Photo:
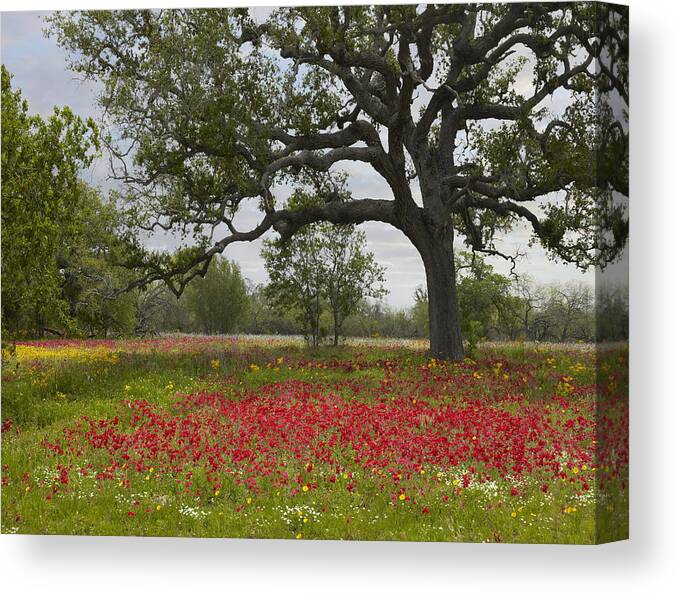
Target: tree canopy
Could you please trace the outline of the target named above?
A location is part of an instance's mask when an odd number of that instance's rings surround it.
[[[626,242],[628,227],[624,196],[628,194],[628,139],[625,122],[628,97],[628,8],[588,2],[318,7],[280,8],[260,23],[248,9],[186,10],[87,11],[56,15],[50,19],[52,31],[70,52],[73,69],[104,84],[100,101],[113,127],[109,144],[119,160],[118,176],[128,184],[129,213],[137,229],[177,229],[193,242],[178,254],[148,253],[138,263],[144,270],[137,285],[163,279],[177,293],[232,242],[254,240],[273,228],[285,239],[309,223],[323,221],[342,224],[380,221],[398,227],[418,249],[426,271],[432,353],[441,357],[462,357],[453,255],[455,234],[461,234],[472,250],[498,254],[494,235],[523,220],[549,254],[584,268],[612,261]],[[330,188],[324,201],[299,210],[284,207],[284,188],[311,171],[322,174],[349,162],[371,167],[387,184],[393,196],[335,200]],[[254,225],[243,228],[243,214],[251,202],[261,214]],[[215,240],[217,229],[227,230]]]
[[[54,109],[54,113],[47,119],[29,113],[28,105],[19,92],[11,87],[11,74],[2,65],[2,312],[3,328],[13,335],[30,319],[32,326],[41,326],[48,314],[64,323],[69,315],[69,304],[63,293],[63,255],[77,243],[84,226],[82,206],[89,202],[91,189],[81,182],[79,174],[90,165],[99,146],[97,128],[92,120],[83,120],[66,107]]]
[[[238,264],[218,255],[212,262],[205,277],[194,279],[188,287],[185,295],[187,308],[202,332],[206,334],[221,334],[233,332],[246,314],[248,303],[247,287]]]
[[[338,342],[345,321],[367,297],[379,298],[386,293],[383,286],[384,269],[375,262],[373,253],[367,251],[365,234],[356,229],[354,225],[333,225],[326,223],[315,223],[306,227],[287,240],[266,241],[262,253],[270,281],[265,291],[277,308],[297,311],[305,332],[315,347],[319,344],[321,332],[320,321],[326,305],[331,313],[335,347]]]

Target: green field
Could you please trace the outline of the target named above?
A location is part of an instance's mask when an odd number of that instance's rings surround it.
[[[628,537],[628,454],[627,349],[619,347],[602,353],[581,345],[542,346],[514,344],[483,346],[477,359],[453,363],[429,359],[421,342],[362,341],[311,351],[295,340],[172,336],[153,340],[119,341],[58,341],[21,344],[3,351],[2,412],[2,533],[185,536],[214,537],[572,543],[596,543]]]

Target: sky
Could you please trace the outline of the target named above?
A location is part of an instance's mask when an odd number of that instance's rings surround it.
[[[2,62],[14,76],[13,87],[21,89],[24,97],[28,100],[30,111],[45,116],[50,114],[54,106],[68,105],[77,115],[99,119],[99,112],[95,99],[98,91],[93,83],[79,80],[74,72],[68,71],[66,53],[58,47],[55,40],[46,38],[43,34],[44,23],[41,18],[47,14],[43,12],[3,12],[1,16],[0,35],[0,53]],[[360,226],[367,236],[368,249],[373,252],[377,261],[386,268],[386,287],[389,292],[384,301],[394,307],[409,307],[413,302],[413,295],[417,287],[426,285],[423,265],[417,251],[399,230],[379,222],[368,222]],[[510,234],[497,240],[497,246],[506,253],[526,253],[515,268],[518,273],[527,275],[540,284],[583,282],[593,286],[594,276],[593,270],[583,274],[572,265],[551,261],[539,246],[528,246],[530,232],[526,225],[518,225]],[[245,276],[255,283],[266,283],[267,277],[259,252],[262,239],[249,243],[236,243],[228,246],[224,253],[228,258],[238,261]],[[365,164],[351,164],[349,186],[355,198],[393,198],[385,182]],[[101,158],[83,176],[88,183],[109,187],[107,159]],[[177,246],[177,240],[164,234],[148,238],[147,246],[157,249],[171,249]],[[251,208],[243,211],[239,217],[242,229],[255,220],[256,212]],[[490,259],[498,272],[508,273],[509,265],[501,259]]]

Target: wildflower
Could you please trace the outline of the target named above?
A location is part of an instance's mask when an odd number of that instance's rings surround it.
[[[399,496],[399,500],[401,501],[405,500],[406,497],[405,494],[401,493]]]
[[[296,539],[300,539],[302,538],[302,534],[301,533],[297,533],[296,535]]]
[[[218,359],[214,359],[212,360],[211,360],[210,364],[212,368],[213,369],[218,370],[220,366],[220,362]]]

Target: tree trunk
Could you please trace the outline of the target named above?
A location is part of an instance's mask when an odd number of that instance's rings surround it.
[[[465,358],[460,324],[456,288],[456,277],[454,264],[453,233],[451,224],[436,227],[435,232],[419,233],[415,244],[423,260],[426,274],[428,298],[431,355],[437,359],[458,360]]]

